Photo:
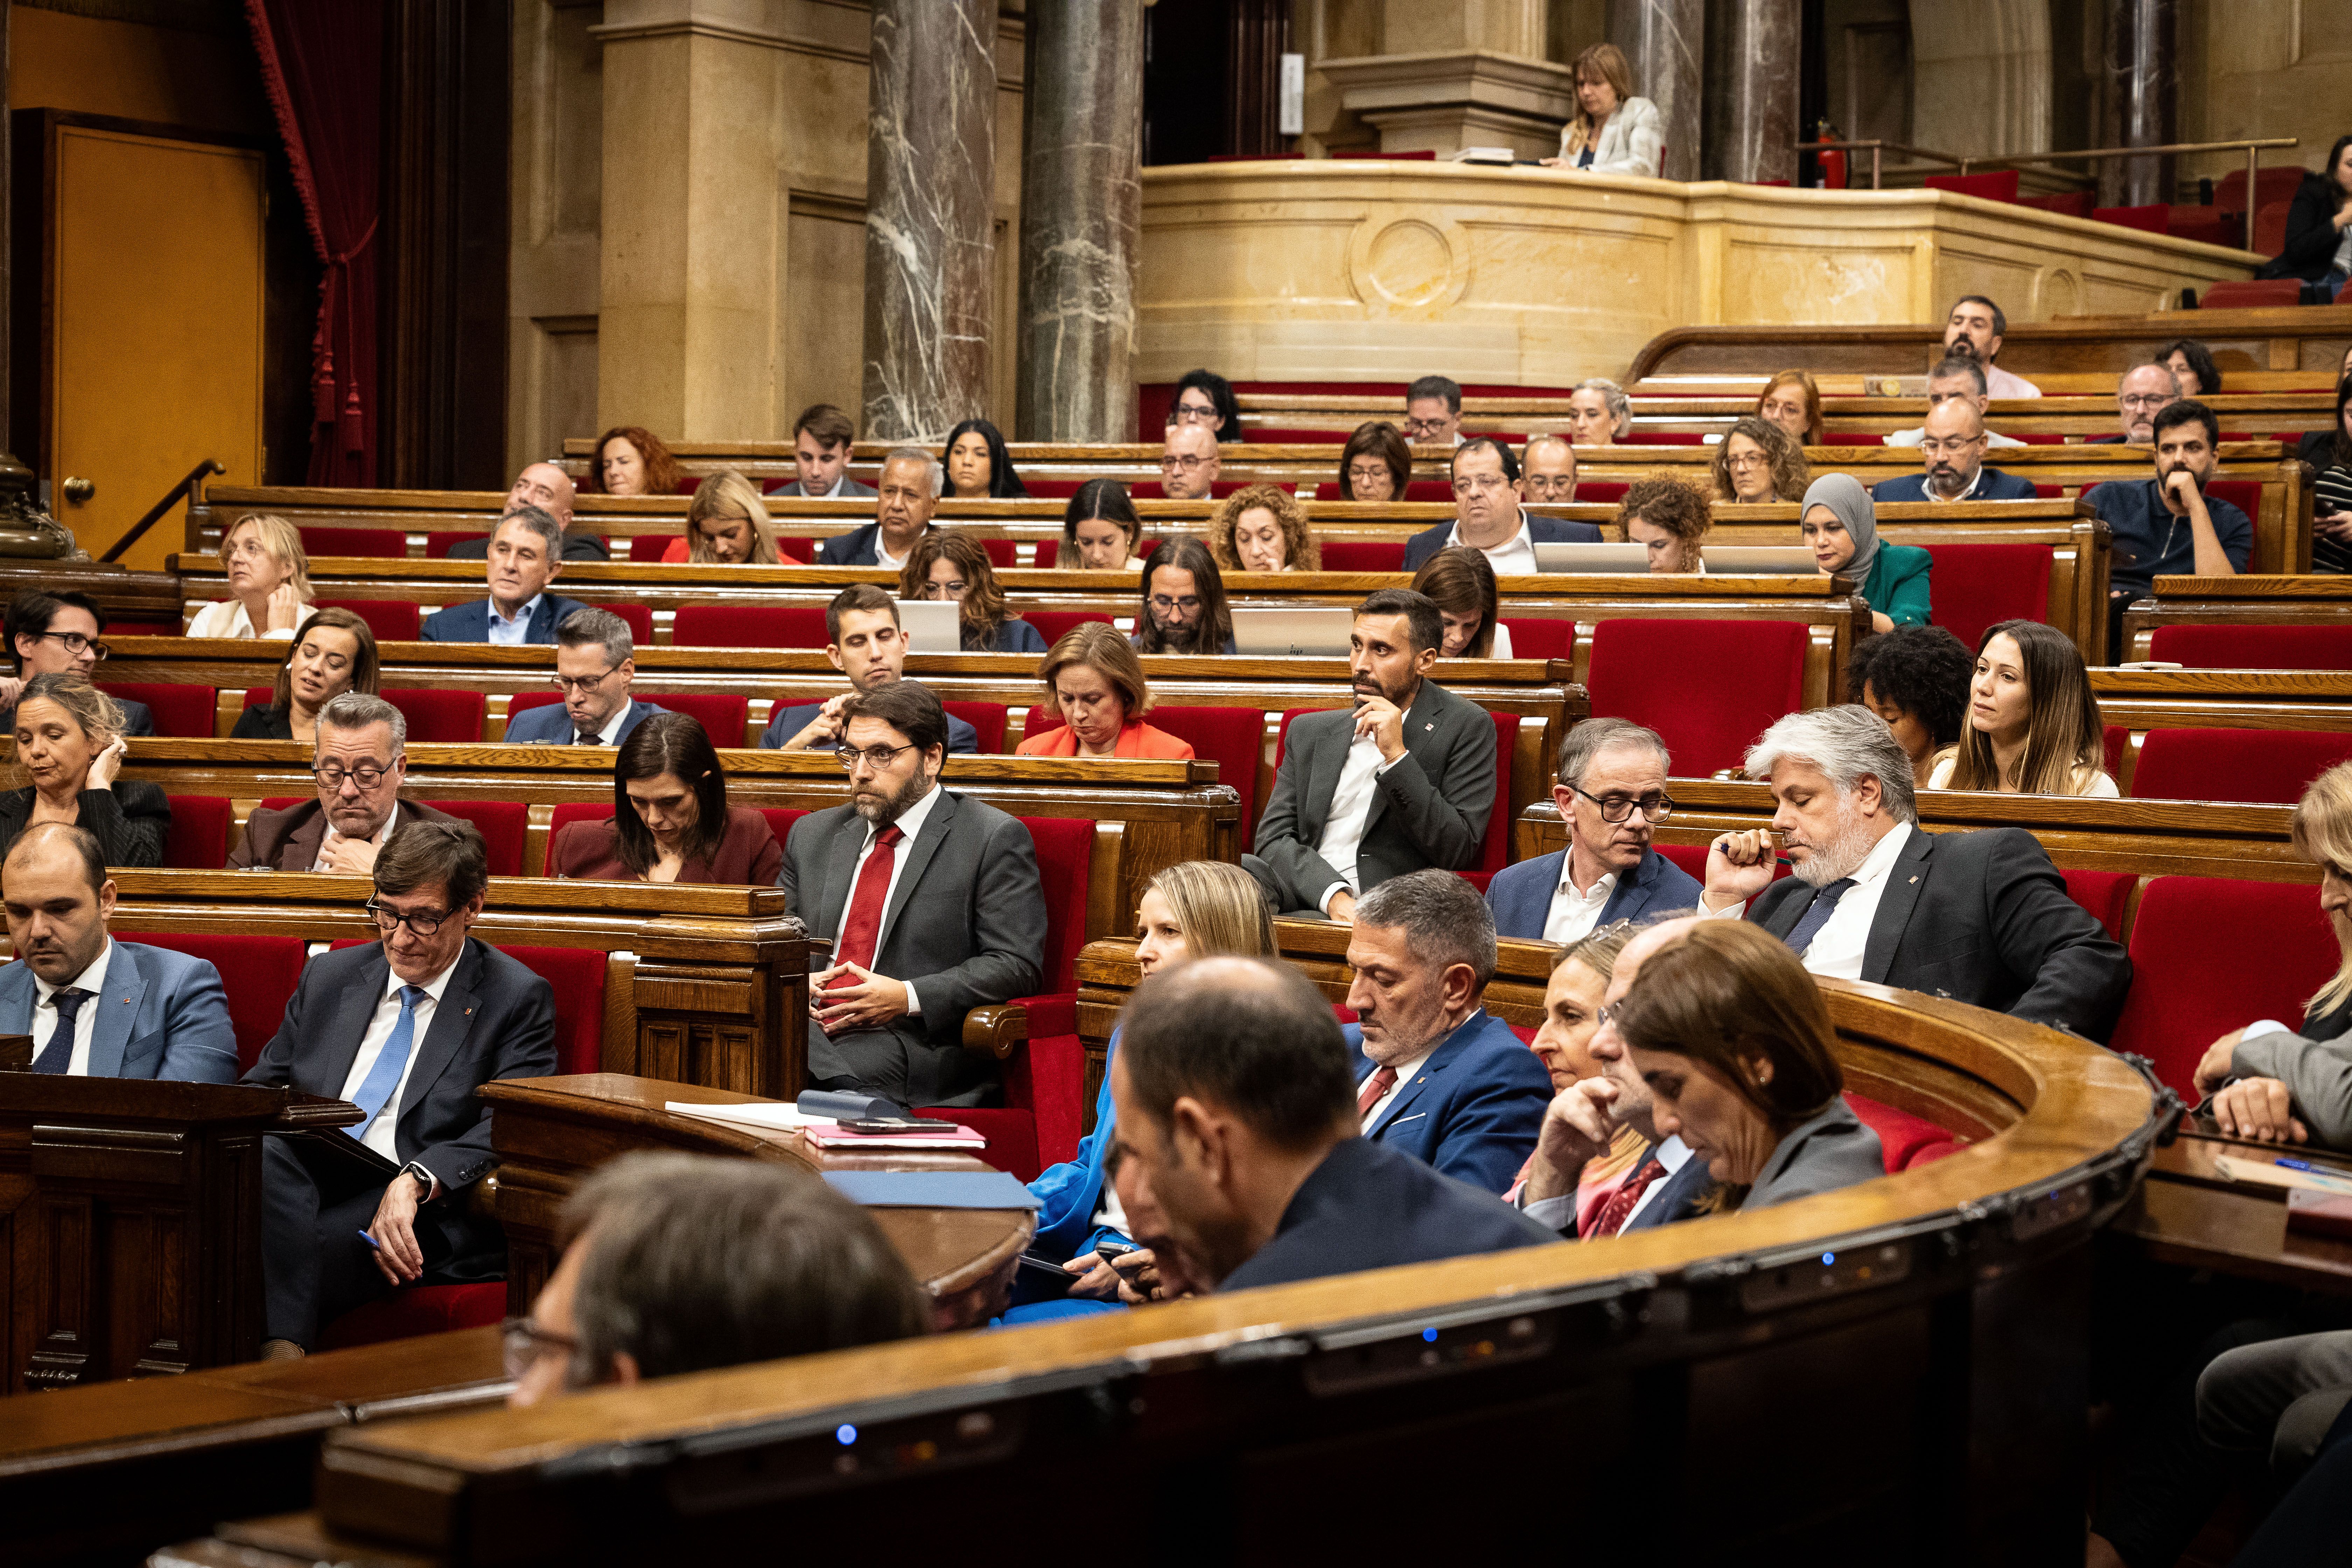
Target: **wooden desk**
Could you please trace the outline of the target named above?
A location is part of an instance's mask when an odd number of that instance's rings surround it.
[[[2352,732],[2352,671],[2183,669],[2147,670],[2093,668],[2089,675],[2105,724],[2124,727],[2128,736],[2122,766],[2116,773],[2120,787],[2129,795],[2139,752],[2150,731],[2191,727]]]
[[[2137,660],[2151,659],[2154,632],[2166,625],[2352,625],[2352,577],[2337,574],[2312,574],[2305,564],[2298,574],[2282,575],[2251,573],[2230,577],[2158,576],[2153,580],[2151,595],[2133,601],[2123,616],[2124,658]]]
[[[2135,1238],[2146,1255],[2155,1261],[2335,1295],[2352,1295],[2352,1242],[2287,1230],[2285,1189],[2230,1181],[2219,1174],[2214,1159],[2223,1153],[2266,1162],[2288,1152],[2352,1177],[2352,1166],[2314,1152],[2242,1141],[2184,1129],[2173,1143],[2157,1151],[2145,1183],[2110,1225],[2113,1231]]]

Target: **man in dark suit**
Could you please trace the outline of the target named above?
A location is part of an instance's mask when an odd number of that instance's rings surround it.
[[[509,490],[503,515],[509,515],[529,506],[545,510],[563,528],[562,561],[606,561],[611,555],[603,538],[592,532],[573,531],[575,487],[568,473],[552,462],[537,462],[525,466]],[[447,559],[487,560],[491,541],[488,535],[452,543],[446,553]]]
[[[403,799],[398,792],[404,778],[405,716],[380,697],[348,691],[330,700],[318,716],[313,747],[317,798],[283,809],[254,809],[226,868],[370,875],[382,848],[397,827],[414,820],[452,824],[458,820],[421,803]]]
[[[811,935],[834,942],[832,965],[810,977],[808,1079],[818,1087],[855,1089],[880,1094],[905,1105],[979,1105],[995,1094],[994,1064],[962,1048],[963,1018],[975,1007],[1034,993],[1041,980],[1047,918],[1033,841],[1022,823],[975,798],[947,792],[938,783],[946,751],[946,716],[928,689],[898,681],[856,696],[843,709],[843,749],[850,753],[850,804],[811,814],[793,825],[777,882]]]
[[[491,537],[486,566],[489,598],[446,606],[424,619],[419,634],[421,641],[485,642],[499,646],[552,645],[557,628],[569,615],[583,607],[579,602],[545,591],[563,567],[563,529],[554,518],[539,507],[527,507],[502,516]]]
[[[1503,442],[1485,437],[1467,439],[1454,449],[1451,471],[1458,518],[1453,525],[1438,524],[1412,537],[1406,545],[1405,570],[1413,571],[1444,548],[1461,544],[1483,550],[1496,574],[1531,575],[1537,569],[1533,548],[1537,542],[1601,542],[1598,526],[1524,512],[1524,491],[1517,460]]]
[[[854,697],[902,680],[908,648],[894,597],[887,590],[872,584],[856,584],[843,590],[827,605],[827,659],[849,679],[850,689],[821,703],[796,704],[775,710],[760,743],[767,749],[831,749],[840,744],[842,710]],[[951,714],[947,715],[950,752],[967,755],[977,752],[977,732],[970,723]]]
[[[794,479],[776,493],[789,499],[835,499],[874,496],[875,489],[848,477],[845,470],[853,450],[855,426],[844,411],[831,404],[817,404],[803,411],[793,426],[796,472]]]
[[[1749,777],[1769,779],[1777,805],[1772,829],[1723,835],[1711,847],[1701,908],[1713,915],[1745,914],[1788,942],[1812,973],[1862,980],[1950,998],[2104,1040],[2129,989],[2131,962],[2094,917],[2074,902],[2038,840],[2022,829],[1990,829],[1932,836],[1918,830],[1909,760],[1885,723],[1864,708],[1851,705],[1788,715],[1769,727],[1745,760]],[[1796,874],[1775,883],[1773,834]]]
[[[1363,602],[1352,625],[1350,661],[1357,707],[1303,715],[1289,726],[1282,763],[1244,867],[1259,879],[1277,911],[1319,911],[1337,921],[1350,920],[1357,897],[1390,878],[1425,868],[1461,870],[1477,863],[1493,804],[1497,763],[1493,721],[1485,710],[1455,697],[1426,678],[1442,649],[1443,619],[1432,600],[1408,590],[1381,590]]]
[[[15,655],[16,675],[0,679],[0,732],[13,734],[16,703],[26,683],[42,674],[77,673],[93,679],[105,648],[100,637],[106,621],[95,599],[75,590],[51,594],[28,588],[18,593],[7,606],[5,621],[6,647]],[[142,702],[116,699],[125,716],[124,737],[144,737],[155,734],[152,712]]]
[[[1497,1195],[1507,1191],[1532,1150],[1552,1091],[1548,1069],[1502,1019],[1486,1012],[1480,1003],[1497,965],[1494,925],[1475,889],[1451,871],[1424,870],[1392,879],[1366,892],[1359,905],[1346,955],[1353,972],[1347,1001],[1360,1021],[1346,1027],[1364,1138],[1422,1159],[1441,1173]]]
[[[219,973],[209,962],[164,948],[113,941],[108,928],[118,893],[96,837],[77,826],[51,822],[33,825],[18,837],[0,867],[0,899],[16,962],[0,968],[0,1032],[33,1037],[33,1072],[223,1083],[235,1082],[238,1066],[236,1038]]]
[[[821,566],[878,566],[896,571],[903,567],[916,540],[929,529],[944,483],[944,468],[928,448],[908,446],[895,448],[886,455],[879,473],[875,522],[822,542],[814,563]]]
[[[1513,865],[1496,874],[1486,895],[1498,935],[1567,944],[1620,919],[1638,919],[1654,910],[1693,907],[1699,898],[1699,883],[1653,847],[1654,827],[1674,807],[1666,788],[1670,760],[1663,739],[1650,730],[1623,719],[1593,719],[1576,725],[1562,743],[1553,799],[1570,833],[1569,848]]]
[[[470,824],[408,823],[395,834],[375,864],[373,912],[383,942],[324,953],[307,964],[278,1031],[244,1081],[349,1100],[369,1114],[365,1122],[326,1137],[357,1141],[357,1150],[307,1138],[269,1138],[264,1148],[265,1357],[289,1357],[308,1352],[321,1327],[344,1312],[403,1285],[495,1280],[505,1271],[505,1241],[495,1222],[471,1213],[463,1194],[494,1167],[490,1111],[476,1092],[488,1080],[550,1076],[557,1066],[554,1002],[549,984],[523,965],[467,934],[482,911],[488,873],[483,840]]]
[[[1935,405],[1927,414],[1919,447],[1924,461],[1921,472],[1883,481],[1872,490],[1873,500],[1878,503],[1931,501],[2032,500],[2036,493],[2031,481],[1983,465],[1989,439],[1981,413],[1973,399],[1953,396]]]
[[[1402,1150],[1362,1137],[1349,1048],[1323,995],[1298,972],[1272,960],[1217,956],[1199,959],[1145,978],[1128,1005],[1108,1074],[1122,1157],[1121,1194],[1149,1192],[1151,1224],[1139,1225],[1139,1239],[1149,1237],[1160,1271],[1225,1291],[1540,1244],[1552,1235],[1480,1189],[1447,1177]]]
[[[563,701],[531,707],[509,720],[505,735],[507,743],[618,746],[645,718],[666,710],[656,705],[633,700],[632,691],[635,670],[633,636],[626,622],[609,611],[585,607],[568,616],[556,633],[555,681]],[[737,737],[712,737],[717,745],[735,744]]]

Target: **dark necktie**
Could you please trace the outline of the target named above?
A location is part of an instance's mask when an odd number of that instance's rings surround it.
[[[1819,931],[1831,917],[1843,894],[1854,885],[1853,879],[1840,879],[1818,889],[1811,902],[1784,940],[1789,947],[1801,958],[1809,950]]]
[[[854,963],[869,970],[875,962],[879,933],[895,863],[896,847],[904,837],[903,831],[895,825],[880,830],[860,870],[835,945],[835,965]],[[833,987],[859,984],[855,976],[844,973],[832,982]]]
[[[33,1064],[32,1072],[64,1075],[69,1068],[76,1041],[78,1012],[89,994],[78,989],[67,989],[55,993],[52,999],[58,1014],[57,1025],[39,1058]]]
[[[577,733],[574,743],[578,745],[602,745],[602,741],[600,732],[582,729]]]
[[[1367,1077],[1359,1100],[1360,1122],[1369,1118],[1374,1107],[1394,1086],[1398,1076],[1393,1066],[1381,1065]]]
[[[1662,1162],[1653,1156],[1633,1172],[1604,1203],[1596,1214],[1589,1235],[1592,1237],[1610,1237],[1618,1235],[1648,1188],[1667,1173]]]

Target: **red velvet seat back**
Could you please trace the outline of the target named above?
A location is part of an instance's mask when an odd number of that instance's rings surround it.
[[[411,642],[418,640],[422,616],[418,605],[409,601],[376,599],[357,600],[322,599],[314,602],[313,609],[337,608],[348,611],[363,621],[378,642]]]
[[[2228,801],[2293,805],[2317,774],[2352,756],[2352,733],[2283,730],[2162,729],[2149,731],[2143,742],[2132,784],[2133,798]]]
[[[2095,198],[2094,193],[2086,190],[2031,196],[2019,198],[2016,204],[2071,216],[2088,219],[2093,214]]]
[[[638,534],[631,537],[628,558],[632,563],[661,562],[674,540],[670,536],[656,534]]]
[[[303,525],[297,530],[305,553],[313,557],[401,558],[406,555],[405,531],[398,529],[333,527]]]
[[[2158,235],[2168,233],[2169,210],[2166,203],[2129,206],[2095,207],[2091,216],[2095,221]]]
[[[2131,933],[2132,985],[2110,1045],[2115,1049],[2150,1057],[2161,1079],[2193,1101],[2192,1071],[2204,1052],[2220,1036],[2265,1016],[2296,1027],[2310,996],[2334,974],[2339,961],[2339,948],[2318,905],[2318,889],[2305,885],[2194,877],[2166,877],[2150,881],[2141,898]]]
[[[1706,879],[1706,868],[1710,847],[1709,843],[1672,843],[1654,841],[1654,848],[1661,855],[1704,886]],[[1774,877],[1775,881],[1791,874],[1791,868],[1782,859],[1775,858]],[[1670,780],[1669,794],[1673,790]]]
[[[552,690],[541,689],[513,693],[508,699],[508,720],[509,727],[517,717],[528,710],[562,701],[562,694]]]
[[[220,974],[236,1042],[240,1070],[249,1069],[278,1029],[306,961],[306,943],[297,937],[226,933],[178,933],[130,931],[117,932],[123,940],[173,950],[211,963]]]
[[[98,688],[119,700],[138,701],[152,710],[155,734],[160,737],[210,739],[214,735],[216,698],[214,689],[207,685],[100,681]]]
[[[552,806],[549,829],[551,848],[555,836],[566,826],[575,822],[609,820],[614,815],[614,805],[602,802],[562,802]]]
[[[1409,502],[1451,503],[1454,499],[1451,480],[1409,480],[1401,500]]]
[[[1892,1175],[1955,1152],[1960,1145],[1948,1130],[1927,1120],[1848,1089],[1843,1096],[1859,1121],[1880,1136],[1885,1172]]]
[[[1048,921],[1039,994],[1058,994],[1076,991],[1075,959],[1086,942],[1091,852],[1096,830],[1092,818],[1022,817],[1033,838],[1047,909]]]
[[[1115,625],[1114,618],[1109,615],[1098,612],[1068,612],[1025,610],[1022,617],[1029,622],[1044,638],[1050,648],[1078,624],[1088,622],[1097,622],[1108,625]]]
[[[1503,618],[1502,624],[1510,632],[1513,658],[1517,659],[1538,659],[1569,658],[1572,657],[1575,624],[1571,617]]]
[[[1622,617],[1599,621],[1592,638],[1587,682],[1593,717],[1625,717],[1657,731],[1667,742],[1675,776],[1702,777],[1739,763],[1747,749],[1772,721],[1801,706],[1808,627],[1797,621],[1737,621]]]
[[[2045,621],[2053,552],[2045,546],[2029,544],[1958,543],[1926,545],[1933,563],[1930,583],[1934,623],[1950,629],[1969,648],[1976,647],[1986,627],[2007,620]]]
[[[2199,304],[2205,309],[2263,308],[2297,305],[2300,300],[2301,280],[2294,279],[2225,281],[2209,285],[2200,294]],[[2259,219],[2268,214],[2258,215],[2258,230],[2262,226]]]
[[[824,609],[813,606],[742,606],[694,605],[680,608],[676,614],[672,639],[677,646],[706,647],[761,647],[820,649],[828,646]]]
[[[977,734],[976,743],[980,754],[1002,754],[1009,711],[1007,704],[983,701],[942,701],[941,706],[946,712],[972,725]]]
[[[1257,771],[1264,753],[1265,712],[1255,708],[1218,706],[1180,707],[1156,706],[1145,721],[1192,745],[1197,757],[1218,763],[1220,782],[1234,788],[1240,798],[1243,843],[1251,841],[1255,826]]]
[[[2263,486],[2259,480],[2217,479],[2209,482],[2206,488],[2208,497],[2224,501],[2237,508],[2251,521],[2259,517]],[[2224,432],[2223,441],[2244,440],[2253,437]]]
[[[170,795],[171,816],[162,862],[165,868],[215,870],[224,868],[234,813],[231,798],[199,795]]]
[[[2178,625],[2159,627],[2152,637],[2150,658],[2198,668],[2242,668],[2292,670],[2352,670],[2352,626]]]
[[[489,875],[512,878],[522,874],[524,843],[527,836],[529,806],[526,803],[475,800],[446,800],[424,802],[434,808],[474,825],[483,836]]]
[[[451,548],[460,542],[487,538],[488,534],[480,531],[429,531],[426,536],[426,554],[429,559],[445,559],[448,557]]]
[[[634,644],[639,647],[650,646],[655,642],[654,623],[651,609],[644,605],[583,601],[591,607],[605,611],[620,617],[629,626]]]
[[[1006,539],[984,539],[980,542],[993,568],[1000,571],[1016,569],[1019,565],[1018,555],[1019,541]]]
[[[408,742],[479,744],[483,736],[487,712],[486,694],[469,690],[386,688],[380,694],[405,716]]]
[[[738,748],[745,746],[749,699],[726,693],[684,693],[644,691],[638,698],[671,711],[688,714],[698,720],[715,747]]]
[[[1582,482],[1578,485],[1574,498],[1577,502],[1586,504],[1615,505],[1622,502],[1630,488],[1630,481],[1594,480]]]
[[[499,950],[548,981],[553,993],[556,1014],[557,1073],[566,1075],[603,1071],[602,1044],[604,997],[608,954],[600,949],[501,945]]]
[[[2066,868],[2062,871],[2070,898],[2098,920],[2111,939],[2123,941],[2129,899],[2138,880],[2135,873]]]
[[[817,542],[812,537],[779,537],[777,542],[780,557],[786,561],[804,564],[814,564]]]
[[[791,827],[803,816],[808,815],[808,808],[781,807],[766,807],[761,809],[770,826],[772,836],[780,845],[786,843]]]
[[[1320,557],[1323,570],[1336,572],[1402,572],[1406,546],[1403,541],[1335,541],[1320,544]]]
[[[175,618],[169,621],[109,620],[103,631],[110,640],[133,637],[181,637],[185,627]]]

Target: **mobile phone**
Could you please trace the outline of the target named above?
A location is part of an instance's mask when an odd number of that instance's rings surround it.
[[[895,1133],[945,1132],[955,1131],[959,1124],[948,1121],[915,1119],[852,1119],[841,1121],[837,1125],[853,1132],[879,1134]]]
[[[1140,1249],[1134,1245],[1114,1241],[1106,1240],[1097,1244],[1093,1250],[1104,1262],[1115,1265],[1117,1260]]]

